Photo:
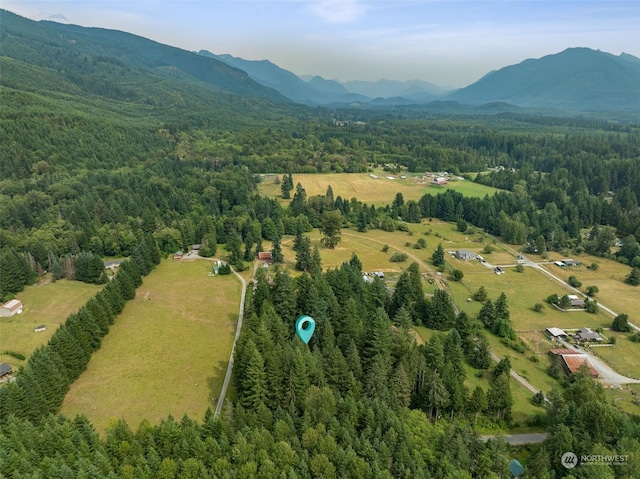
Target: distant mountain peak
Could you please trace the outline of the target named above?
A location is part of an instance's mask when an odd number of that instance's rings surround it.
[[[640,108],[640,59],[628,54],[617,56],[598,50],[582,47],[572,47],[558,53],[547,55],[538,59],[528,59],[515,65],[508,66],[488,74],[471,85],[451,93],[447,98],[464,103],[479,104],[494,102],[504,102],[519,106],[530,107],[546,107],[559,108],[573,111],[636,110]]]

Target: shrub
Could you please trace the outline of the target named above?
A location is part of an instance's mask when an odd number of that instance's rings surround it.
[[[612,326],[612,330],[620,332],[630,332],[632,328],[628,323],[628,315],[624,314],[619,314],[613,321]]]
[[[524,272],[524,268],[522,264],[517,264],[515,268],[515,271],[519,273],[523,273]]]
[[[542,303],[536,303],[533,308],[534,312],[541,312],[543,310],[544,306]]]
[[[391,256],[390,261],[393,262],[397,262],[397,263],[406,261],[408,259],[408,255],[406,253],[402,253],[396,252]]]
[[[455,268],[451,275],[451,279],[454,281],[458,282],[462,280],[464,276],[464,273],[460,270]]]
[[[640,343],[640,332],[638,332],[633,335],[628,338],[633,342]]]
[[[485,246],[483,250],[484,254],[490,254],[495,251],[495,248],[493,246],[489,245],[485,245]]]
[[[532,403],[537,406],[543,406],[545,401],[545,397],[543,393],[540,391],[534,395],[532,399]]]
[[[382,251],[383,253],[387,253],[389,248],[389,247],[386,243],[384,246],[383,244]]]
[[[488,297],[488,294],[484,286],[480,286],[480,288],[474,293],[473,298],[473,299],[477,301],[482,302],[486,301]]]
[[[218,270],[218,274],[222,275],[226,275],[231,274],[231,268],[229,264],[225,263],[221,265],[220,265]]]
[[[26,359],[25,355],[22,354],[14,351],[8,350],[4,350],[6,351],[2,351],[2,354],[5,354],[15,358],[16,359],[20,360],[24,360]]]
[[[576,288],[580,287],[583,284],[573,275],[568,278],[568,284],[573,287]]]
[[[589,266],[587,267],[590,269],[594,271],[598,270],[599,266],[599,264],[594,262]]]
[[[599,288],[597,286],[593,285],[587,287],[586,292],[587,296],[591,297],[595,296],[595,294],[599,292]]]

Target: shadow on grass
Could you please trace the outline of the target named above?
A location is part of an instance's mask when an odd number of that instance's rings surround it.
[[[206,379],[209,390],[209,397],[211,401],[211,407],[214,408],[217,404],[218,400],[223,384],[229,362],[229,358],[227,356],[225,359],[217,362],[212,371],[212,375]],[[237,313],[231,313],[227,315],[228,319],[234,326],[232,333],[232,342],[235,335],[235,327],[237,323],[238,317]],[[232,394],[233,386],[233,381],[231,381],[227,393],[227,398]]]
[[[221,391],[228,364],[228,360],[224,361],[219,361],[213,369],[213,375],[206,378],[207,385],[209,389],[210,406],[213,410],[216,406]]]

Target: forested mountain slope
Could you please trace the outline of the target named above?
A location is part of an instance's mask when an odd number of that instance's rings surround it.
[[[236,93],[247,96],[257,96],[279,101],[288,101],[282,95],[251,80],[245,72],[231,67],[222,62],[124,32],[95,28],[89,28],[52,22],[34,22],[3,10],[1,43],[2,55],[14,58],[32,64],[71,72],[82,66],[77,60],[80,55],[90,56],[93,61],[105,61],[132,68],[150,71],[161,77],[168,77],[174,81],[191,82],[202,82],[202,86],[207,85],[217,90]]]
[[[628,55],[615,56],[611,54],[586,48],[571,48],[557,54],[550,55],[537,59],[528,59],[516,65],[509,66],[488,74],[468,87],[455,91],[446,97],[453,100],[478,104],[496,101],[500,101],[522,106],[553,107],[576,111],[613,111],[618,110],[637,111],[640,107],[640,61],[635,57]]]

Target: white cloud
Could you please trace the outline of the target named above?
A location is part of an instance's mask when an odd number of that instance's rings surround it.
[[[364,5],[358,0],[320,0],[312,3],[310,10],[316,15],[328,23],[348,23],[357,20],[365,11]]]

